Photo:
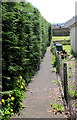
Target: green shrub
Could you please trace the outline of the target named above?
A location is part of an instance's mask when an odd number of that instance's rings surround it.
[[[2,10],[3,14],[2,18],[3,24],[3,28],[2,26],[3,32],[2,34],[3,38],[3,76],[3,90],[4,90],[9,90],[9,88],[13,89],[13,87],[11,83],[15,82],[15,81],[19,75],[22,75],[25,82],[29,82],[29,81],[31,77],[37,69],[46,51],[47,46],[50,42],[51,35],[51,31],[50,24],[41,16],[40,12],[29,3],[27,3],[3,2],[2,5]],[[6,88],[4,89],[4,86],[6,86]]]
[[[25,85],[27,85],[31,78],[37,70],[39,67],[41,61],[46,51],[47,45],[50,44],[51,36],[51,26],[41,15],[38,9],[34,7],[29,3],[19,2],[3,2],[2,5],[2,36],[3,40],[2,47],[3,48],[2,53],[2,60],[3,64],[2,65],[3,81],[3,89],[2,87],[3,93],[6,91],[14,91],[11,95],[15,98],[13,104],[14,104],[14,108],[12,105],[9,107],[7,106],[7,102],[9,105],[9,101],[7,101],[8,97],[9,96],[5,94],[4,93],[3,98],[5,101],[5,105],[3,102],[2,114],[4,118],[2,119],[9,118],[9,117],[11,114],[12,113],[6,114],[7,109],[8,111],[13,108],[13,113],[18,112],[21,107],[20,102],[21,104],[21,96],[23,96],[23,92],[25,88]],[[20,79],[19,76],[22,76],[23,79]]]
[[[14,90],[1,92],[2,96],[2,100],[0,104],[2,104],[2,110],[0,111],[2,118],[3,119],[8,120],[11,116],[12,115],[15,113],[19,112],[22,107],[22,101],[24,97],[24,90],[26,89],[25,84],[25,82],[23,78],[21,77],[23,76],[19,76],[19,77],[15,83],[14,88]]]

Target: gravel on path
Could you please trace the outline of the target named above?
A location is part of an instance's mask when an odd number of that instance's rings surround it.
[[[55,75],[56,74],[52,72],[51,57],[50,47],[48,47],[44,58],[40,66],[40,69],[31,80],[32,81],[28,84],[28,88],[31,90],[25,92],[25,95],[27,95],[24,100],[23,103],[23,105],[27,106],[26,108],[22,110],[20,115],[18,116],[17,114],[12,117],[13,118],[65,118],[64,112],[63,114],[59,113],[55,114],[57,115],[54,114],[51,106],[50,103],[57,103],[59,97],[60,99],[61,95],[59,91],[59,89],[57,85],[54,83],[50,81],[52,81],[57,79]],[[62,100],[60,100],[60,103],[62,103]]]

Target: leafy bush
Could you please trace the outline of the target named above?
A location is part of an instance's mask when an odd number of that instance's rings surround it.
[[[51,63],[53,66],[54,67],[58,66],[57,65],[57,61],[55,56],[53,54],[52,58],[52,62]]]
[[[45,53],[47,46],[48,43],[49,45],[51,33],[50,24],[41,16],[40,12],[29,3],[25,3],[9,2],[4,2],[2,5],[2,10],[3,14],[2,18],[3,22],[3,34],[2,32],[3,42],[3,90],[9,90],[9,88],[13,89],[13,87],[12,85],[15,81],[19,75],[22,75],[23,79],[28,83],[31,77],[37,69]],[[4,88],[4,85],[5,86],[7,87]]]
[[[2,63],[3,83],[3,88],[2,88],[4,95],[3,93],[3,98],[5,102],[2,103],[3,105],[2,111],[1,112],[3,116],[3,119],[8,119],[11,114],[10,109],[13,109],[12,113],[18,112],[21,107],[21,104],[20,104],[22,100],[21,96],[23,96],[23,92],[25,88],[25,84],[26,86],[30,80],[31,76],[32,77],[39,67],[41,60],[43,57],[46,51],[47,45],[49,45],[51,40],[51,26],[41,15],[38,9],[34,7],[29,3],[19,2],[3,2],[2,5],[2,36],[3,40],[2,47],[3,48],[2,53],[2,59],[3,65]],[[9,93],[11,90],[12,92],[10,96],[14,96],[14,100],[12,101],[9,99],[8,101],[8,94],[6,94],[7,91]],[[19,76],[22,76],[22,78],[19,78]],[[12,106],[11,102],[12,103],[14,104]],[[7,115],[7,111],[9,112]],[[9,107],[8,105],[9,103]]]
[[[2,110],[0,111],[2,118],[2,120],[5,119],[6,120],[10,118],[12,114],[13,115],[15,113],[19,112],[19,111],[22,107],[22,101],[24,97],[24,90],[26,89],[25,85],[25,81],[22,79],[22,75],[21,77],[20,75],[18,79],[16,83],[15,81],[15,87],[14,85],[15,89],[14,90],[1,92],[2,96],[2,100],[0,104],[2,104]]]

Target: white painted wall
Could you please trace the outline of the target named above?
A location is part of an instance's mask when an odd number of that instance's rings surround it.
[[[75,28],[75,51],[77,54],[77,25]]]
[[[71,47],[73,51],[73,52],[77,53],[77,26],[73,26],[75,27],[70,28],[70,32],[71,42]]]

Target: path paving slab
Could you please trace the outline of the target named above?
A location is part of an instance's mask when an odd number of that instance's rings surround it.
[[[58,85],[52,82],[52,81],[57,79],[55,73],[53,72],[52,71],[51,58],[51,54],[49,46],[47,50],[47,51],[43,60],[40,66],[40,69],[31,80],[31,81],[28,85],[29,91],[27,91],[26,90],[25,95],[27,95],[24,100],[23,103],[24,107],[25,106],[27,107],[25,108],[20,112],[21,114],[19,115],[17,114],[12,117],[11,120],[17,120],[19,118],[26,118],[24,119],[30,118],[28,119],[33,118],[52,118],[51,120],[55,118],[55,120],[64,120],[62,119],[66,120],[66,117],[63,111],[62,115],[61,113],[58,113],[55,115],[51,106],[51,103],[63,103],[62,99],[58,99],[62,97],[61,96]],[[59,119],[56,119],[57,118]]]

